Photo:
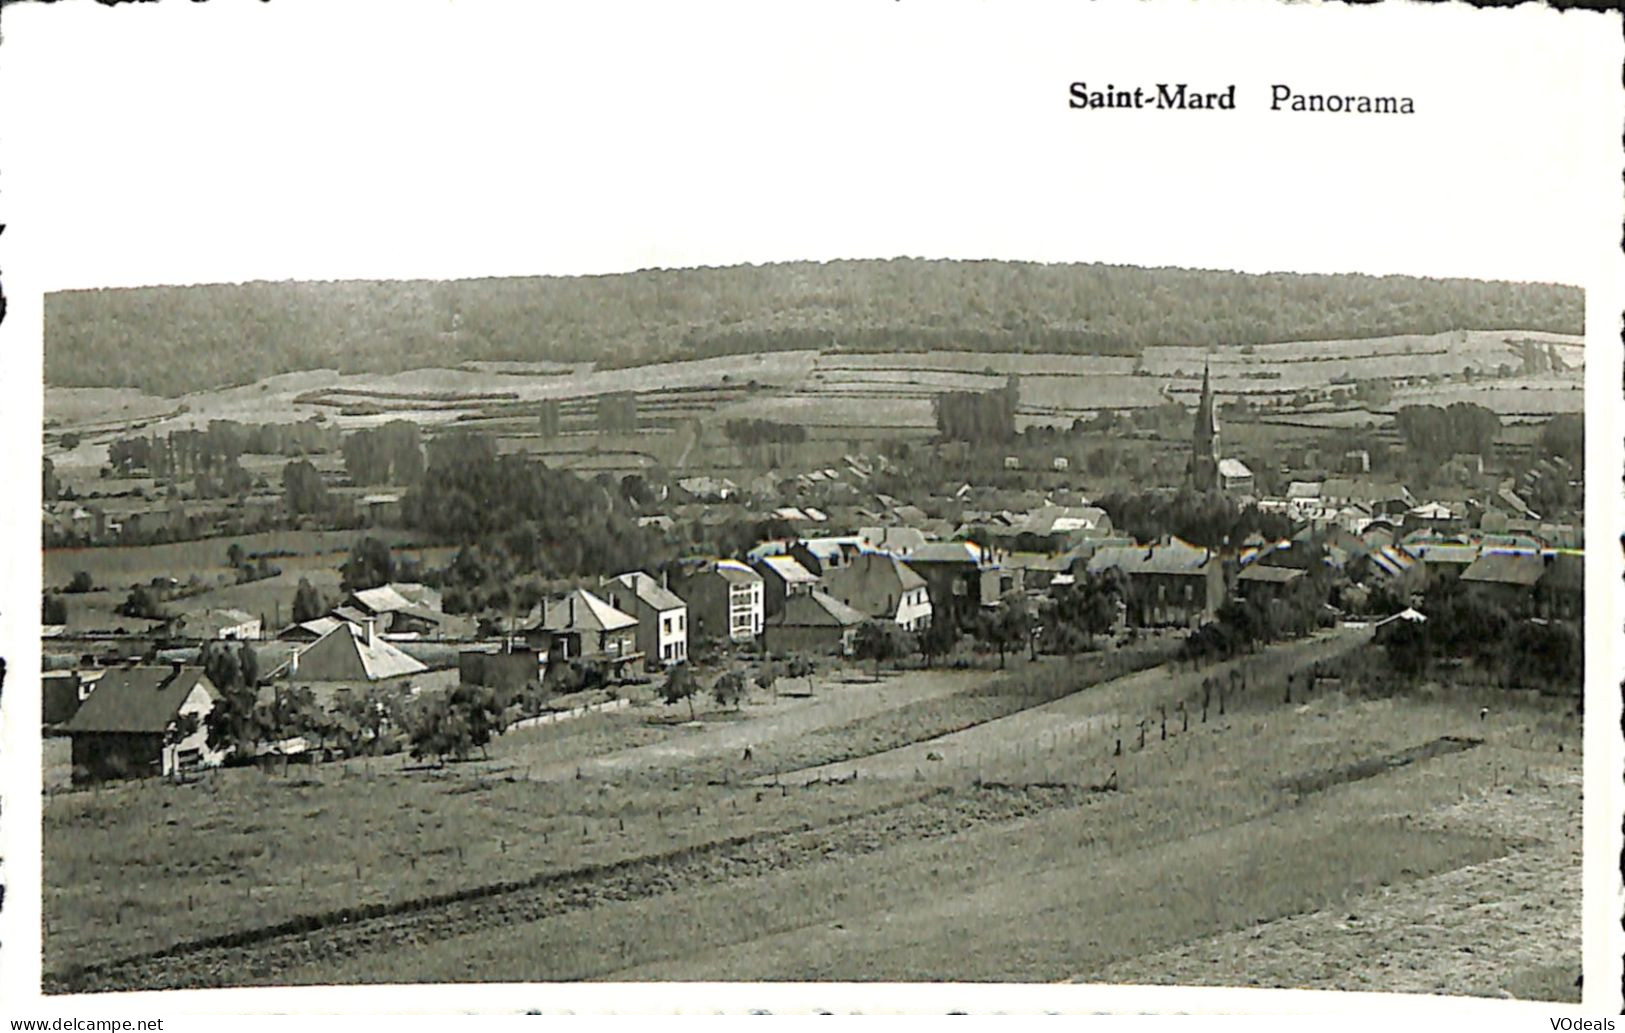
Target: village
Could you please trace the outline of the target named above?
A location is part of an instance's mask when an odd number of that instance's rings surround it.
[[[1580,344],[1559,334],[1450,332],[1328,344],[1147,349],[1137,357],[791,351],[638,367],[455,368],[381,376],[310,373],[171,398],[90,389],[48,390],[43,495],[42,673],[46,986],[53,991],[462,978],[471,951],[483,979],[829,978],[1205,981],[1569,996],[1577,935],[1550,895],[1577,876],[1584,560]],[[1429,948],[1403,973],[1366,963],[1438,899],[1459,907],[1451,928],[1479,945],[1471,958]],[[1478,915],[1513,878],[1531,958],[1506,971],[1483,964],[1506,933]],[[1330,964],[1311,975],[1280,927],[1336,920]],[[1258,921],[1271,933],[1242,971],[1227,938]],[[974,931],[930,889],[941,880],[988,921]],[[1142,921],[1167,892],[1190,892],[1173,926]],[[1070,916],[1035,935],[1035,907]],[[1079,863],[1120,877],[1078,881]]]
[[[1335,456],[1336,476],[1287,481],[1279,495],[1259,495],[1251,467],[1222,453],[1218,403],[1205,376],[1189,445],[1187,496],[1256,517],[1246,536],[1199,545],[1172,533],[1138,541],[1076,487],[979,488],[966,481],[911,501],[861,488],[899,460],[844,454],[840,465],[742,486],[723,476],[690,476],[661,487],[635,519],[640,529],[668,532],[686,517],[774,531],[731,556],[682,556],[652,571],[605,569],[502,620],[446,612],[442,591],[421,581],[384,580],[394,565],[377,538],[400,526],[400,495],[368,491],[336,519],[365,513],[360,532],[384,558],[323,613],[307,599],[289,599],[289,622],[231,607],[188,606],[178,577],[132,587],[140,633],[71,634],[64,623],[45,622],[47,653],[75,657],[72,667],[46,672],[46,729],[73,738],[73,780],[175,775],[225,761],[232,750],[335,754],[332,704],[372,689],[479,688],[497,692],[493,720],[537,716],[548,697],[630,680],[663,679],[675,701],[703,689],[677,668],[709,669],[735,699],[744,690],[736,659],[772,664],[947,658],[965,642],[982,651],[1079,652],[1097,641],[1172,629],[1197,630],[1247,606],[1298,634],[1338,622],[1424,622],[1426,594],[1447,584],[1527,622],[1576,621],[1583,612],[1583,542],[1576,508],[1543,517],[1521,495],[1559,478],[1567,499],[1583,497],[1574,468],[1563,456],[1542,457],[1514,481],[1480,454],[1452,454],[1441,489],[1420,499],[1400,481],[1370,476],[1367,452]],[[238,717],[236,745],[207,727],[219,689],[203,671],[211,662],[240,682],[242,652],[252,653],[253,700]],[[293,686],[320,691],[285,728],[264,718]],[[47,540],[55,520],[88,522],[91,513],[78,504],[47,506]],[[105,541],[110,511],[98,505],[83,540]],[[1067,459],[1055,457],[1043,480],[1067,481]],[[1019,484],[1023,458],[1006,456],[1000,472]],[[120,541],[138,513],[129,511],[111,529]],[[473,743],[454,742],[437,756],[466,756]],[[258,572],[233,549],[246,581]],[[767,508],[790,489],[795,503]]]

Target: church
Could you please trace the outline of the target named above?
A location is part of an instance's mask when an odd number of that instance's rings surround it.
[[[1192,443],[1192,457],[1190,467],[1190,484],[1196,491],[1204,493],[1220,492],[1242,494],[1250,494],[1255,489],[1253,472],[1240,460],[1222,458],[1218,414],[1213,395],[1208,365],[1205,362],[1201,394],[1196,414]]]

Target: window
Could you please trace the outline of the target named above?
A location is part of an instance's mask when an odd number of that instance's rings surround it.
[[[662,622],[662,629],[664,633],[669,634],[673,631],[673,621],[671,617],[665,617]]]

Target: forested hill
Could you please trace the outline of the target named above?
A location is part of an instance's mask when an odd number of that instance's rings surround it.
[[[1130,354],[1149,344],[1232,345],[1478,328],[1582,332],[1582,293],[1577,287],[1389,277],[1272,274],[1105,266],[898,259],[654,271],[587,277],[535,277],[450,281],[263,283],[58,292],[45,298],[45,378],[55,386],[133,386],[164,395],[251,382],[271,374],[325,367],[350,372],[388,372],[476,360],[594,360],[618,365],[805,347],[857,350],[960,349]]]

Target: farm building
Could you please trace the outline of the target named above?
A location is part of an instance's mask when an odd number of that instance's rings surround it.
[[[682,599],[649,574],[638,570],[604,580],[603,587],[612,606],[635,617],[638,623],[636,638],[637,649],[649,659],[665,666],[686,662],[688,654],[688,608]]]
[[[769,619],[783,612],[787,597],[810,592],[819,584],[819,578],[808,570],[791,555],[764,555],[755,559],[750,565],[763,579],[763,605],[764,619]]]
[[[427,667],[385,640],[377,631],[375,619],[364,618],[361,624],[341,622],[315,642],[295,652],[287,661],[270,672],[270,676],[310,682],[396,682],[424,672]]]
[[[1130,623],[1142,626],[1175,626],[1196,627],[1212,617],[1225,600],[1224,577],[1219,557],[1210,550],[1195,546],[1175,538],[1164,544],[1107,547],[1096,551],[1087,564],[1089,574],[1117,568],[1125,576],[1128,586],[1127,613]]]
[[[744,563],[733,560],[715,560],[686,571],[672,586],[677,595],[685,601],[689,608],[691,637],[718,638],[738,642],[753,641],[761,632],[764,616],[764,589],[762,576]]]
[[[1417,539],[1404,542],[1406,551],[1422,561],[1430,581],[1455,580],[1479,558],[1479,546],[1458,541]]]
[[[822,580],[828,594],[874,618],[893,621],[908,631],[920,630],[929,624],[932,611],[926,580],[898,558],[884,553],[860,553],[852,562],[827,572]]]
[[[764,648],[770,653],[780,655],[798,652],[851,654],[858,627],[868,618],[864,614],[819,589],[790,596],[779,613],[765,621],[763,633]]]
[[[528,646],[517,646],[510,642],[499,646],[460,650],[458,656],[459,682],[464,685],[479,685],[495,689],[503,693],[516,694],[541,685],[545,655]]]
[[[543,601],[538,621],[526,634],[534,644],[546,643],[549,664],[566,660],[581,660],[604,668],[612,674],[624,673],[626,665],[642,659],[645,655],[637,647],[638,620],[585,589],[575,589],[561,598]]]
[[[178,638],[197,640],[258,640],[262,634],[262,620],[240,609],[220,608],[211,608],[179,614],[170,624],[170,634]]]
[[[436,638],[461,637],[466,622],[447,616],[440,607],[440,595],[436,590],[414,583],[391,583],[371,589],[352,591],[333,612],[333,616],[356,622],[371,618],[375,620],[381,633],[392,637]]]
[[[64,728],[72,738],[73,781],[79,783],[134,777],[161,776],[220,763],[224,755],[209,748],[204,723],[219,695],[200,667],[171,666],[134,666],[107,671]],[[189,716],[196,719],[196,728],[172,743],[177,723]]]

